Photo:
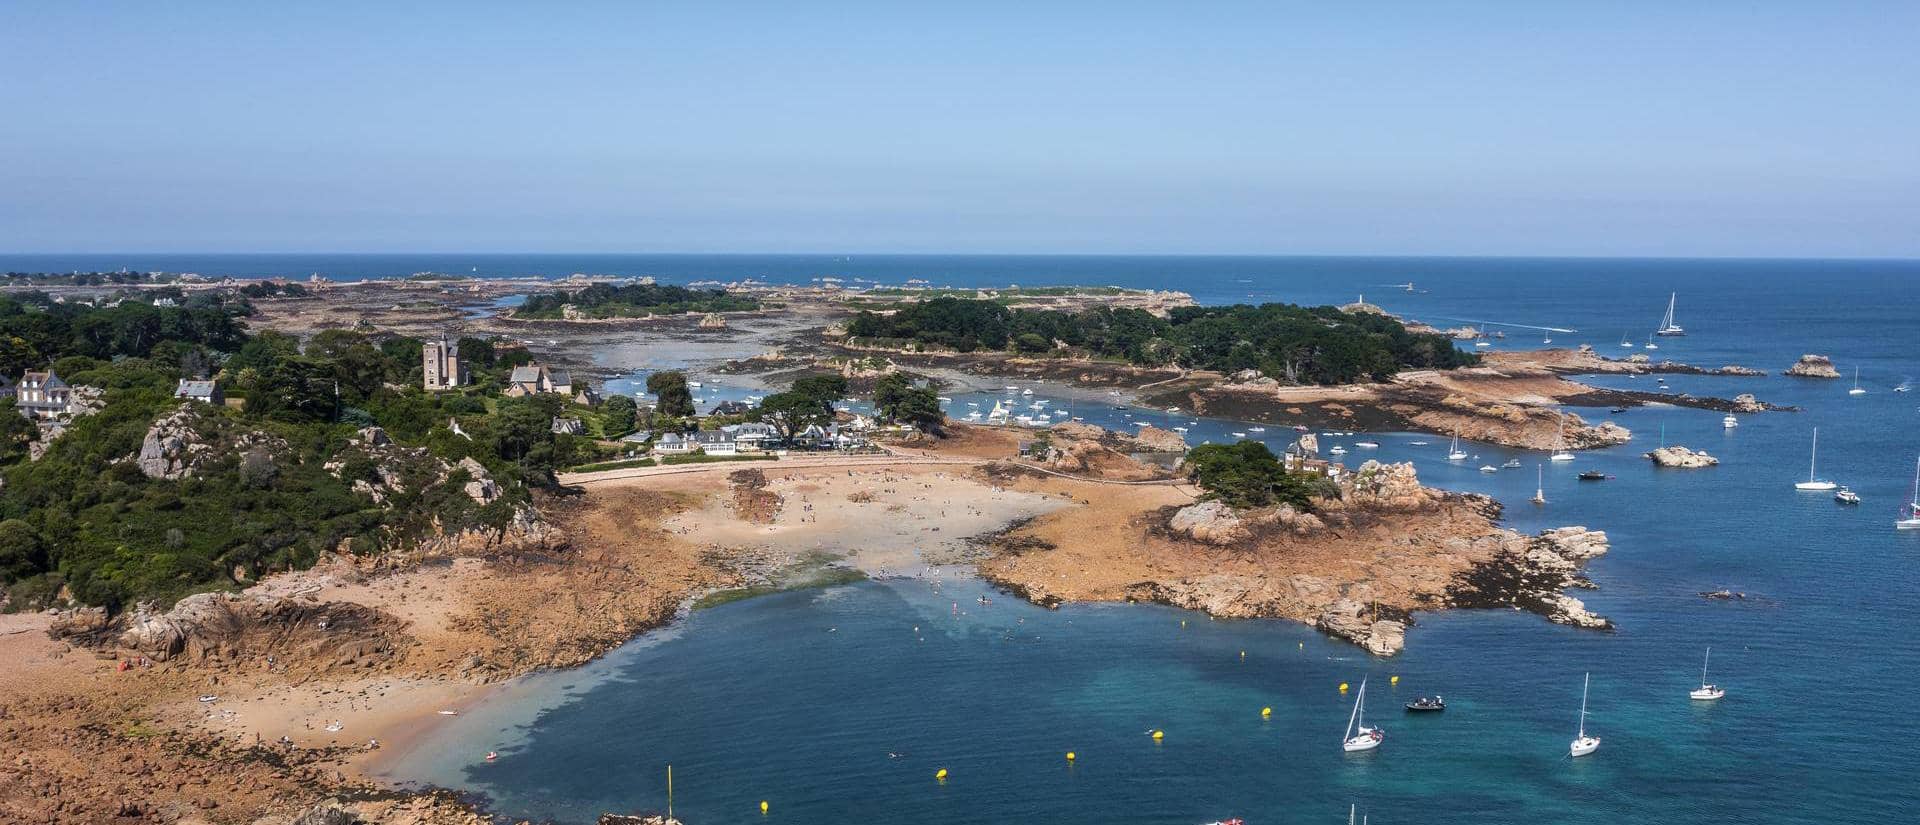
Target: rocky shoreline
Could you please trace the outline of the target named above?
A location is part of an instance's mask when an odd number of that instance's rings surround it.
[[[1162,507],[1120,525],[1090,525],[1068,510],[991,537],[992,556],[980,564],[981,576],[1010,593],[1049,608],[1073,601],[1149,602],[1202,611],[1219,618],[1285,618],[1305,623],[1385,657],[1401,651],[1415,611],[1516,606],[1561,624],[1601,630],[1612,626],[1563,590],[1592,586],[1579,572],[1585,562],[1607,552],[1606,534],[1570,526],[1528,536],[1498,527],[1499,504],[1483,496],[1443,492],[1419,486],[1412,466],[1367,462],[1342,486],[1340,498],[1320,502],[1310,512],[1286,506],[1242,512],[1216,502]],[[1114,541],[1101,541],[1096,532],[1113,533]]]

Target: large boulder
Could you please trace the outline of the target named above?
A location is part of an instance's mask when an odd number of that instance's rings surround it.
[[[1786,375],[1798,377],[1831,379],[1840,377],[1840,373],[1833,365],[1829,357],[1824,355],[1810,354],[1803,354],[1799,360],[1785,371]]]
[[[1717,465],[1719,460],[1703,451],[1697,452],[1683,446],[1675,445],[1659,448],[1644,454],[1658,466],[1670,468],[1703,468]]]
[[[1217,501],[1206,501],[1187,506],[1175,512],[1168,522],[1168,530],[1202,542],[1215,545],[1228,545],[1248,539],[1251,535],[1244,522],[1232,507]]]
[[[1742,393],[1735,396],[1732,400],[1732,411],[1744,413],[1754,413],[1767,411],[1768,407],[1765,403],[1761,402],[1751,393]]]

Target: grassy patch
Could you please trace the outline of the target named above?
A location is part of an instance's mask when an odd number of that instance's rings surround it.
[[[673,465],[735,461],[777,460],[779,456],[768,454],[724,455],[691,454],[689,455],[663,456],[659,461],[661,465]]]
[[[651,458],[634,459],[581,465],[571,468],[568,472],[592,472],[650,466],[654,466],[655,460]]]

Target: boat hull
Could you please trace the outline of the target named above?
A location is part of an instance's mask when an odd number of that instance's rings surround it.
[[[1795,489],[1806,491],[1828,491],[1836,489],[1838,485],[1834,482],[1822,481],[1811,481],[1807,482],[1800,482],[1795,484]]]
[[[1571,757],[1579,757],[1591,754],[1597,750],[1600,745],[1601,741],[1598,737],[1586,737],[1571,742],[1569,753]]]
[[[1724,697],[1725,693],[1724,689],[1714,688],[1702,688],[1691,691],[1689,695],[1692,700],[1701,701],[1711,701],[1720,699]]]

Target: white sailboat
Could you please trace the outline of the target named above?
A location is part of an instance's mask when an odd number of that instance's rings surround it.
[[[1554,462],[1568,462],[1576,460],[1576,456],[1566,451],[1564,439],[1564,413],[1559,413],[1557,422],[1556,449],[1549,459]]]
[[[1723,428],[1728,429],[1732,429],[1739,426],[1739,421],[1733,414],[1729,413],[1722,420]]]
[[[1656,331],[1656,335],[1672,337],[1686,335],[1684,329],[1675,323],[1675,304],[1677,300],[1677,293],[1670,293],[1670,301],[1661,325]]]
[[[1916,471],[1913,492],[1910,501],[1903,509],[1902,517],[1895,522],[1896,530],[1920,530],[1920,459],[1916,460]]]
[[[1453,438],[1451,447],[1447,457],[1448,461],[1458,461],[1468,459],[1468,454],[1462,451],[1459,446],[1459,438],[1457,432]]]
[[[1689,695],[1692,700],[1708,701],[1717,700],[1724,697],[1725,690],[1716,685],[1711,684],[1707,682],[1707,665],[1710,658],[1710,646],[1703,658],[1703,664],[1701,680],[1701,686],[1697,689],[1690,691]]]
[[[1597,750],[1601,743],[1600,738],[1587,735],[1584,728],[1584,722],[1587,715],[1587,708],[1588,690],[1590,686],[1590,672],[1583,683],[1583,695],[1580,716],[1579,728],[1575,739],[1571,743],[1569,752],[1571,757],[1578,757],[1590,754]]]
[[[1654,350],[1659,349],[1658,345],[1652,340],[1652,335],[1649,335],[1647,342],[1644,347],[1646,350]]]
[[[1813,432],[1810,459],[1809,480],[1795,484],[1795,489],[1810,491],[1822,491],[1833,490],[1838,486],[1835,482],[1819,479],[1816,472],[1817,462],[1817,446],[1818,428],[1814,427]]]
[[[1632,349],[1634,345],[1630,340],[1628,334],[1623,332],[1622,340],[1619,347]]]
[[[1530,501],[1536,504],[1543,504],[1547,502],[1544,495],[1544,485],[1543,481],[1544,465],[1537,465],[1537,485],[1536,492]]]
[[[1865,395],[1867,391],[1860,386],[1859,377],[1859,367],[1855,366],[1855,379],[1854,386],[1847,392],[1851,396]]]
[[[1372,750],[1380,746],[1384,740],[1384,731],[1366,726],[1364,722],[1364,705],[1367,685],[1367,681],[1363,678],[1343,741],[1343,750],[1347,752],[1356,752]]]

